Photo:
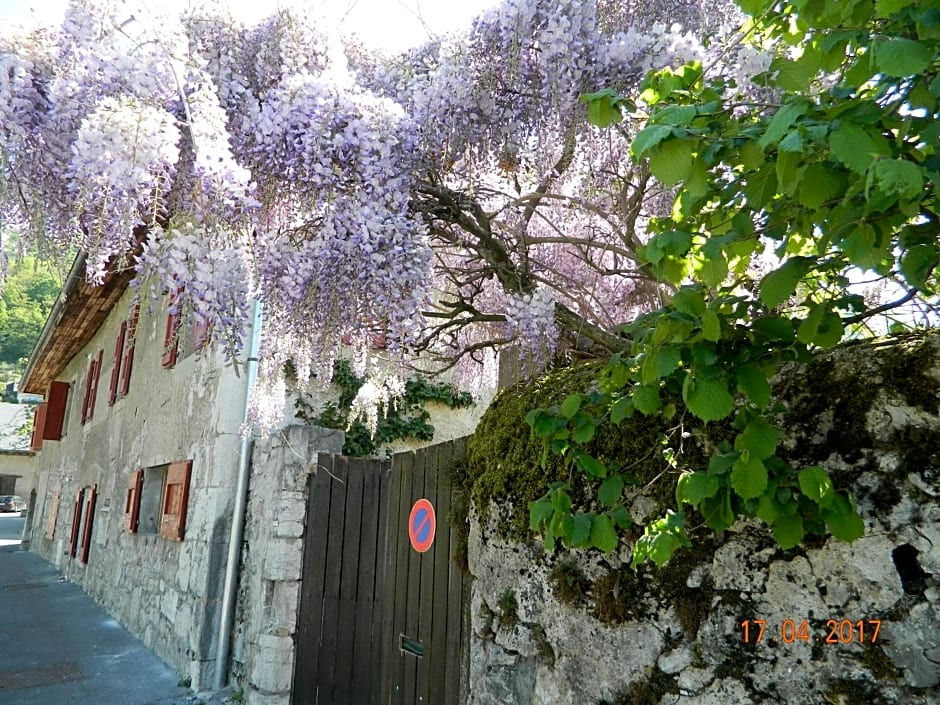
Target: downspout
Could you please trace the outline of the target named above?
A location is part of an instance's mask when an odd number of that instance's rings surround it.
[[[249,426],[249,400],[254,387],[257,374],[262,316],[262,304],[256,300],[253,305],[252,328],[247,364],[243,435],[241,441],[235,498],[222,599],[222,605],[218,636],[214,684],[214,690],[221,690],[225,685],[230,642],[234,621],[236,590],[241,556],[253,443],[253,435]]]

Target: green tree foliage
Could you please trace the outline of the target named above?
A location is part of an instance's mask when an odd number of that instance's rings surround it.
[[[768,0],[737,0],[751,18],[743,30],[746,41],[774,49],[776,58],[762,77],[762,100],[696,63],[648,75],[638,104],[605,90],[585,97],[597,126],[616,125],[620,108],[648,111],[646,124],[636,135],[631,149],[661,183],[676,190],[671,216],[652,220],[642,256],[649,272],[673,287],[674,296],[663,308],[636,320],[624,331],[633,341],[631,353],[614,356],[600,376],[598,393],[570,397],[558,408],[534,410],[528,418],[535,434],[596,482],[598,506],[616,506],[624,483],[617,473],[582,449],[592,435],[635,414],[661,414],[681,425],[686,414],[729,429],[705,468],[674,474],[676,509],[647,525],[634,545],[634,564],[650,559],[660,564],[689,542],[688,515],[715,531],[723,531],[740,517],[757,517],[769,525],[779,545],[792,548],[812,533],[853,541],[865,530],[850,494],[819,467],[794,467],[778,454],[780,432],[769,379],[787,362],[807,360],[813,350],[835,347],[846,334],[862,335],[871,319],[916,300],[936,312],[940,255],[940,220],[936,202],[940,163],[940,1],[850,0],[775,2]],[[532,526],[553,540],[611,550],[620,542],[613,532],[624,527],[624,518],[595,513],[589,523],[567,500],[565,485],[557,484],[531,507]],[[889,303],[867,301],[851,284],[858,279],[889,281],[897,292]]]
[[[30,256],[11,264],[0,298],[0,362],[15,366],[28,357],[40,334],[61,287],[58,277],[47,267]]]

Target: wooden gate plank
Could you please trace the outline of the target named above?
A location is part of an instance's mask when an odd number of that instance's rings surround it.
[[[379,631],[375,626],[376,604],[377,564],[382,560],[384,545],[379,544],[378,527],[381,484],[383,469],[380,461],[369,461],[364,463],[362,480],[361,531],[359,546],[359,577],[356,589],[356,607],[353,658],[354,669],[352,677],[350,702],[365,705],[374,705],[377,691],[375,680],[375,666],[379,652],[375,647],[374,637]]]
[[[448,627],[447,654],[445,664],[445,695],[443,703],[460,703],[462,694],[462,655],[466,632],[466,614],[464,590],[465,584],[465,576],[451,561],[448,566],[448,584],[447,621]],[[449,539],[449,552],[452,556],[457,549],[457,532],[451,532]],[[461,445],[462,439],[454,444],[453,451],[456,456],[459,452],[460,457],[465,457],[465,449]]]
[[[345,513],[341,552],[342,560],[339,595],[338,629],[335,658],[334,692],[331,702],[335,705],[355,705],[352,695],[354,667],[360,677],[367,678],[371,676],[369,665],[354,661],[356,623],[359,616],[357,608],[357,587],[359,580],[359,572],[363,557],[360,549],[364,475],[369,463],[344,459],[347,471]]]
[[[393,516],[390,510],[388,526],[396,545],[395,562],[395,585],[390,586],[391,592],[387,608],[391,613],[391,620],[387,643],[387,649],[389,686],[382,699],[390,705],[401,705],[405,702],[403,690],[404,666],[404,657],[399,648],[400,636],[406,633],[406,598],[408,591],[408,567],[409,553],[413,550],[410,545],[407,532],[408,515],[412,502],[415,453],[404,453],[394,456],[393,469],[397,470],[400,487],[398,509]],[[396,469],[394,459],[399,462]]]
[[[346,458],[334,457],[332,478],[330,478],[330,504],[328,533],[326,537],[327,545],[326,570],[323,605],[322,635],[318,658],[319,663],[318,670],[319,685],[318,698],[312,705],[340,705],[334,702],[336,652],[339,623],[339,602],[343,549],[343,539],[345,519],[347,469]]]
[[[385,532],[385,556],[382,581],[382,599],[381,654],[379,663],[381,668],[379,703],[385,705],[391,703],[395,685],[393,674],[398,662],[398,655],[395,643],[395,632],[396,628],[395,615],[396,604],[395,599],[397,581],[399,577],[398,564],[398,554],[401,537],[397,520],[401,513],[402,481],[402,459],[400,455],[395,455],[387,474],[388,498],[385,520],[382,525]]]
[[[441,655],[433,652],[432,636],[434,597],[434,571],[436,556],[440,549],[442,536],[446,541],[446,523],[439,512],[438,471],[439,446],[435,445],[419,451],[424,458],[424,497],[429,499],[435,510],[436,524],[435,539],[428,551],[419,555],[421,588],[418,615],[417,636],[425,648],[425,656],[417,661],[417,678],[416,691],[418,704],[429,703],[431,670],[437,667]]]
[[[423,555],[416,552],[410,544],[410,540],[406,539],[407,545],[407,591],[405,597],[405,623],[404,634],[413,639],[419,639],[419,626],[422,591],[421,568]],[[417,684],[418,658],[410,654],[403,654],[403,705],[417,704]],[[425,474],[427,456],[425,452],[414,453],[414,466],[410,499],[406,506],[405,517],[406,527],[411,508],[416,500],[424,496]]]
[[[327,543],[325,537],[328,525],[330,498],[330,489],[328,471],[332,473],[332,456],[320,454],[318,458],[318,471],[310,475],[308,482],[308,502],[304,542],[303,574],[297,632],[297,648],[292,703],[296,705],[307,705],[317,702],[316,694],[323,607],[323,594],[325,575]]]
[[[449,516],[451,503],[451,485],[448,475],[453,453],[453,443],[437,445],[437,457],[435,463],[437,480],[436,505],[438,524],[438,535],[434,543],[432,618],[430,644],[430,650],[434,660],[430,664],[429,703],[446,703],[445,686],[446,667],[448,652],[447,641],[449,625],[447,621],[448,587],[448,579],[450,562],[450,532]]]

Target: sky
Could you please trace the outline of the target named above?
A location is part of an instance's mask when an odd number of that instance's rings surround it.
[[[357,35],[366,45],[392,50],[398,50],[419,44],[428,38],[428,33],[443,34],[468,26],[471,19],[489,7],[495,6],[500,0],[322,0],[329,14],[336,18],[344,32]],[[0,23],[12,23],[21,25],[46,24],[58,24],[67,4],[66,0],[0,0]],[[271,13],[278,3],[262,0],[227,0],[234,15],[246,22],[251,22]],[[184,4],[186,0],[140,0],[153,5]]]

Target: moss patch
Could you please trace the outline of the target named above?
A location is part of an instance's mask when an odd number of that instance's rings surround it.
[[[511,589],[507,589],[500,597],[497,604],[498,610],[498,618],[500,626],[504,628],[511,628],[515,626],[519,620],[517,611],[518,607],[517,601],[514,593]]]
[[[542,440],[534,436],[525,420],[526,414],[534,408],[547,408],[561,403],[568,394],[587,392],[597,378],[604,363],[594,361],[578,366],[557,371],[537,381],[505,390],[499,394],[484,415],[468,446],[468,483],[473,504],[483,516],[495,505],[508,508],[507,514],[500,516],[499,533],[505,538],[523,542],[530,540],[528,508],[530,503],[543,496],[553,481],[571,482],[575,504],[586,499],[583,473],[571,473],[561,458],[549,454],[544,469],[540,463],[543,452]],[[666,432],[675,426],[675,420],[668,422],[659,417],[648,417],[638,414],[616,427],[608,426],[585,449],[603,462],[616,462],[625,467],[638,483],[646,484],[670,469],[661,454],[661,440]],[[684,467],[701,467],[706,461],[701,439],[694,435],[684,439],[679,461]],[[647,491],[664,508],[673,504],[674,485],[665,478]]]
[[[676,676],[667,674],[655,666],[648,668],[644,678],[629,685],[627,691],[618,697],[612,704],[605,702],[600,705],[659,705],[663,696],[668,694],[677,695],[679,690]]]
[[[555,599],[562,604],[573,607],[578,607],[586,602],[591,586],[591,582],[577,566],[573,561],[561,561],[554,566],[548,576],[548,581]]]

